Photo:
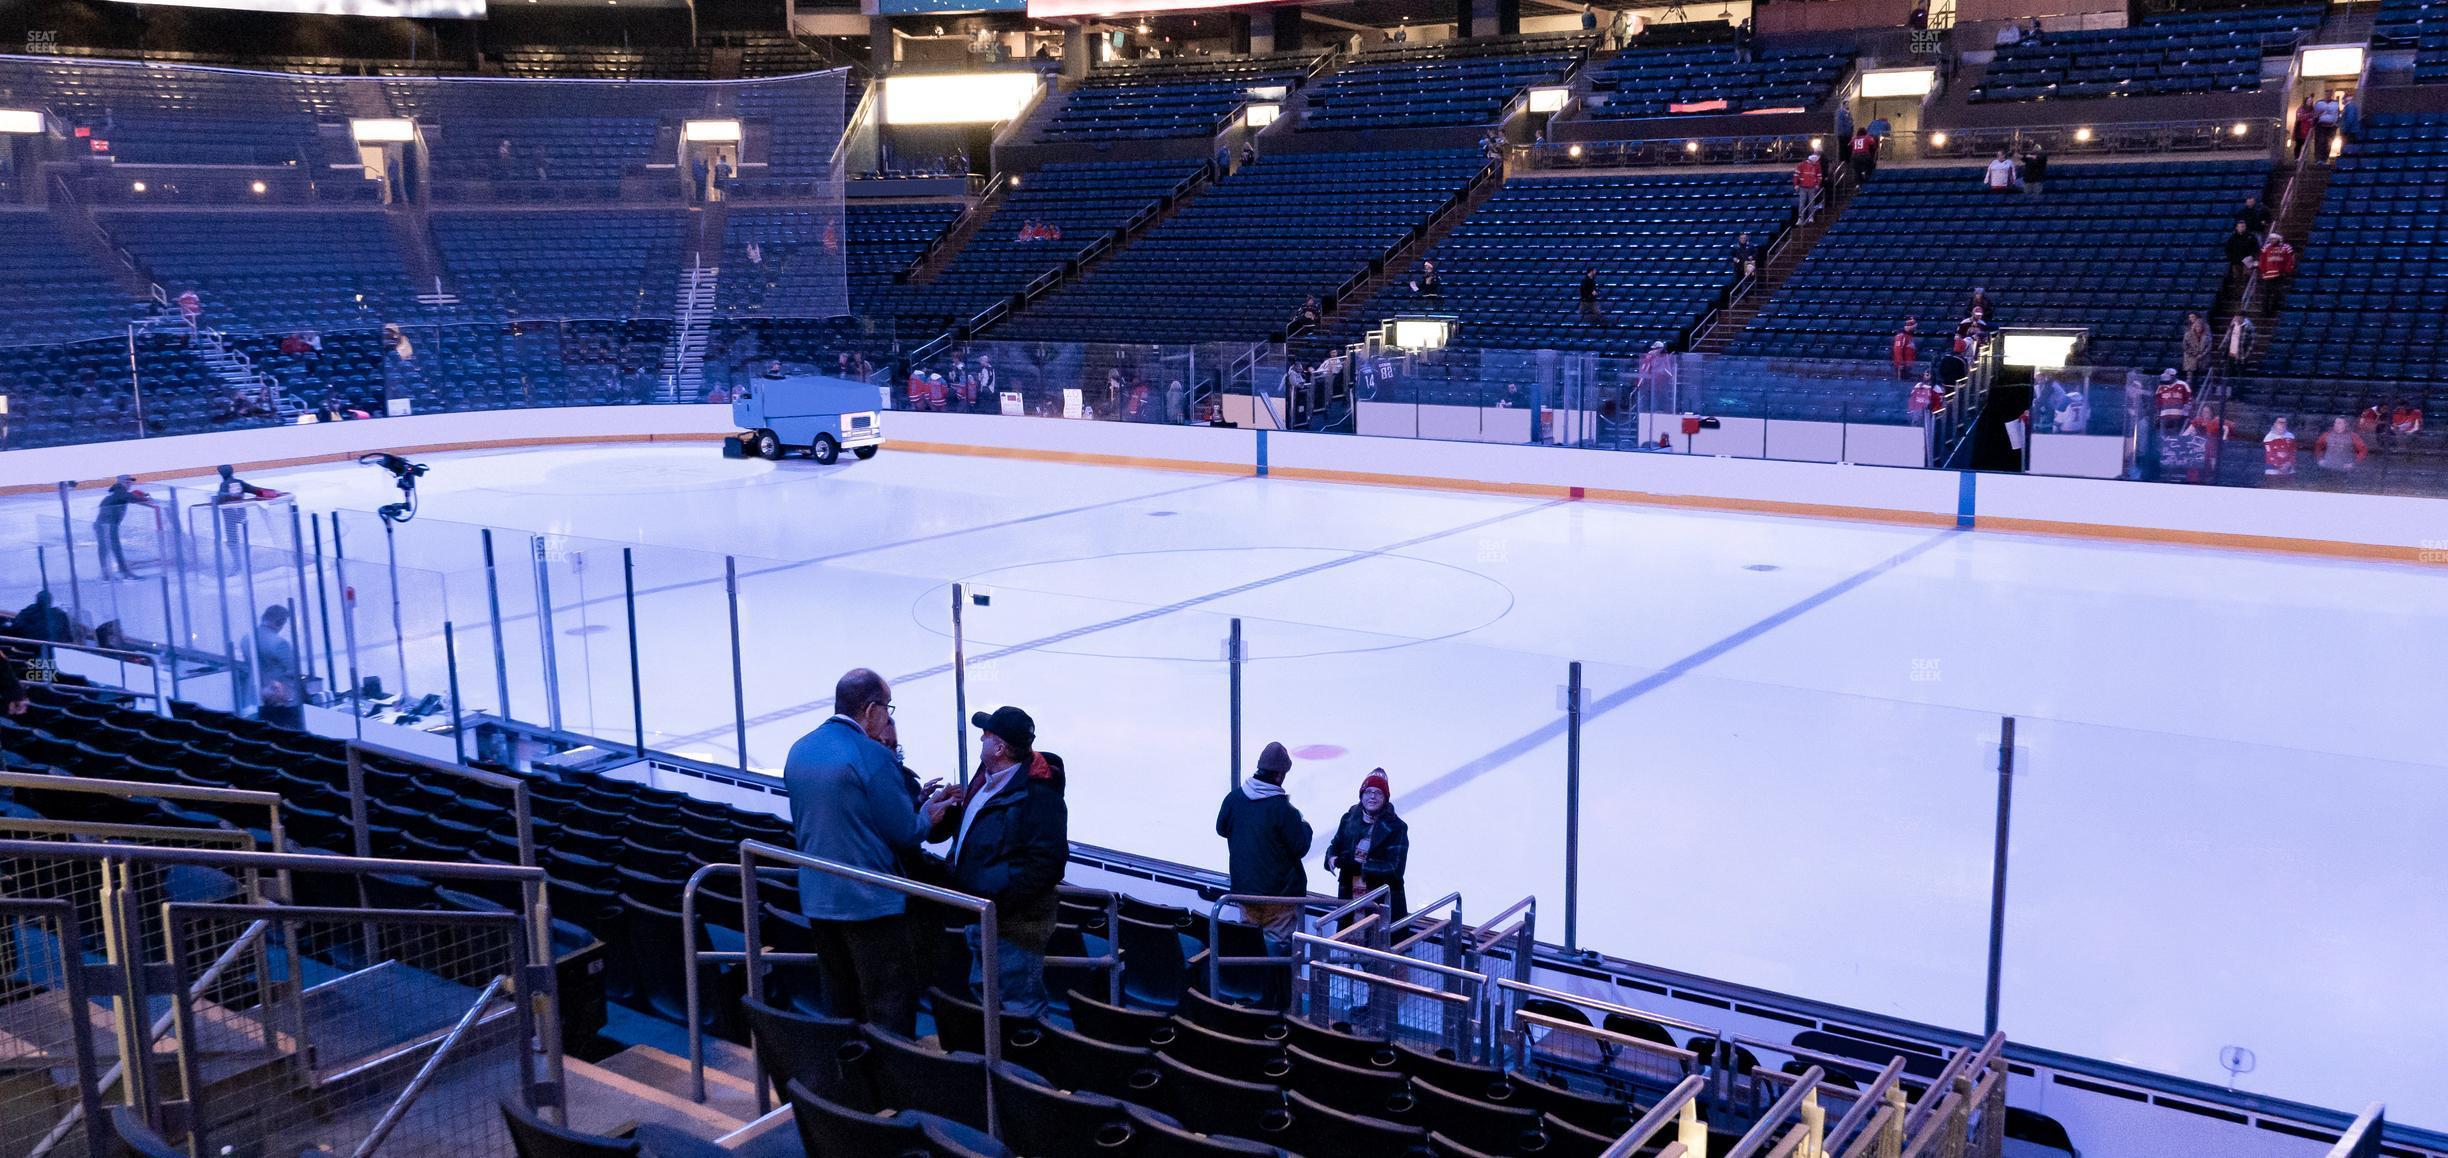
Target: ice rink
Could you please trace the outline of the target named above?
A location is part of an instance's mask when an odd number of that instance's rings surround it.
[[[2448,681],[2448,572],[2418,567],[1893,526],[911,453],[833,467],[724,460],[709,447],[619,446],[435,455],[418,521],[399,532],[400,650],[373,508],[395,497],[380,472],[345,464],[252,476],[344,518],[361,669],[419,693],[444,690],[440,623],[452,622],[464,702],[627,742],[641,705],[651,745],[727,764],[737,759],[724,556],[735,556],[748,764],[776,768],[791,741],[824,720],[834,677],[862,665],[893,678],[903,740],[922,775],[951,775],[955,744],[949,584],[963,581],[987,598],[965,609],[969,705],[1021,704],[1069,767],[1072,839],[1220,868],[1214,813],[1231,780],[1225,639],[1236,616],[1245,631],[1244,753],[1279,739],[1298,756],[1288,788],[1324,838],[1370,768],[1384,766],[1415,840],[1408,888],[1415,905],[1456,889],[1478,916],[1535,893],[1542,940],[1564,939],[1567,664],[1584,663],[1580,943],[1649,963],[1969,1031],[1981,1023],[2001,716],[2018,720],[2002,1025],[2014,1040],[2228,1085],[2223,1046],[2255,1054],[2237,1087],[2350,1110],[2384,1098],[2393,1121],[2447,1128],[2448,764],[2432,714]],[[49,497],[0,506],[0,534],[22,543],[60,520]],[[497,675],[478,526],[494,527],[504,659]],[[632,546],[641,702],[632,703],[621,547]],[[117,600],[161,601],[126,583]]]

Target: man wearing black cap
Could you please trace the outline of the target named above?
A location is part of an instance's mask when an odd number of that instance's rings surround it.
[[[1312,844],[1313,832],[1281,784],[1293,764],[1287,750],[1278,742],[1267,743],[1257,762],[1257,771],[1224,799],[1215,830],[1228,841],[1232,892],[1247,895],[1297,897],[1307,894],[1304,860]],[[1240,905],[1244,918],[1263,927],[1275,952],[1287,952],[1300,924],[1300,905],[1289,903]]]
[[[1006,1013],[1036,1017],[1048,1009],[1043,960],[1057,921],[1057,894],[1068,860],[1067,809],[1059,779],[1045,758],[1035,751],[1034,720],[1018,707],[1006,706],[971,716],[981,735],[979,767],[954,806],[936,824],[929,840],[952,840],[948,858],[953,889],[995,902],[998,925],[997,964],[1001,1004]],[[971,975],[973,985],[982,984],[982,954]],[[980,931],[974,927],[968,931],[973,950],[979,949]]]

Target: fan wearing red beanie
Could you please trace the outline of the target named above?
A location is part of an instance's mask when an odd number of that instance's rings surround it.
[[[1358,893],[1381,886],[1387,887],[1391,920],[1399,921],[1408,915],[1404,878],[1409,844],[1407,826],[1391,805],[1389,780],[1382,768],[1376,768],[1362,780],[1358,801],[1343,815],[1325,856],[1324,867],[1339,877],[1339,896],[1348,899]]]

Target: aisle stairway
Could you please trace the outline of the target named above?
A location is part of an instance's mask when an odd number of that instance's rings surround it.
[[[699,399],[703,393],[703,360],[714,311],[720,268],[703,265],[701,254],[697,261],[679,273],[674,340],[666,346],[661,364],[664,403]]]
[[[1849,181],[1836,188],[1812,224],[1788,227],[1781,245],[1771,254],[1748,291],[1719,311],[1692,345],[1694,353],[1724,354],[1835,223],[1859,186]]]

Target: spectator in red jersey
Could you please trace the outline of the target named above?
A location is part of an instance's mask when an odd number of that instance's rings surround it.
[[[1875,172],[1879,140],[1871,134],[1869,128],[1865,126],[1856,132],[1850,143],[1850,163],[1857,185],[1868,180]]]
[[[2267,308],[2273,312],[2278,309],[2282,298],[2285,282],[2296,270],[2297,255],[2294,247],[2273,229],[2260,249],[2257,258],[2257,274],[2261,281],[2261,292]]]
[[[2295,465],[2299,447],[2286,418],[2278,417],[2273,423],[2263,442],[2265,462],[2264,475],[2275,477],[2292,476],[2295,472]]]
[[[2189,416],[2193,395],[2191,386],[2180,377],[2178,369],[2170,368],[2164,370],[2155,392],[2156,411],[2159,424],[2163,431],[2181,430]]]
[[[1908,412],[1918,418],[1933,417],[1942,412],[1945,404],[1943,393],[1935,382],[1931,372],[1925,370],[1911,389],[1908,400]]]
[[[1816,150],[1796,165],[1792,177],[1792,184],[1796,192],[1796,224],[1810,224],[1815,218],[1825,174],[1820,152]]]
[[[2333,419],[2332,426],[2317,439],[2314,447],[2316,461],[2324,469],[2341,473],[2351,471],[2368,456],[2368,446],[2362,437],[2350,429],[2346,417]]]
[[[2356,432],[2368,442],[2377,439],[2386,424],[2386,414],[2385,403],[2375,402],[2358,415],[2355,425]]]
[[[2399,402],[2392,412],[2390,426],[2392,433],[2402,439],[2409,439],[2418,434],[2422,428],[2423,414],[2419,406],[2409,400]]]
[[[1915,342],[1917,319],[1913,317],[1906,317],[1891,339],[1891,363],[1899,379],[1909,379],[1915,376],[1917,353]]]
[[[2296,152],[2300,156],[2310,140],[2316,118],[2314,98],[2307,96],[2295,112],[2293,132]]]

